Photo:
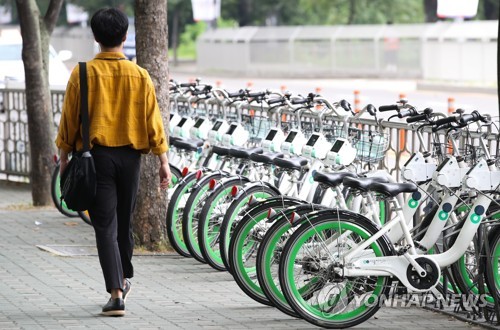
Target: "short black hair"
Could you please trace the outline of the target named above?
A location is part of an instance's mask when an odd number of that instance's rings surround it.
[[[125,37],[128,29],[128,18],[123,12],[115,8],[105,8],[99,10],[92,16],[90,24],[95,40],[99,43],[106,47],[115,47],[120,45]]]

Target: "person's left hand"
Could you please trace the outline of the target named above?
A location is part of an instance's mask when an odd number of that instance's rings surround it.
[[[171,180],[172,177],[170,169],[168,162],[164,163],[166,164],[161,164],[159,171],[160,181],[160,188],[162,189],[166,189],[169,187]]]

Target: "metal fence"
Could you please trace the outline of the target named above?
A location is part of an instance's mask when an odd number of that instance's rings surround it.
[[[0,96],[3,101],[3,106],[0,110],[0,178],[5,180],[28,181],[30,172],[28,124],[24,90],[4,89],[0,91]],[[379,168],[387,169],[395,178],[399,178],[401,168],[412,153],[420,150],[420,142],[417,137],[414,127],[403,122],[381,121],[378,126],[374,119],[360,118],[353,125],[363,130],[380,130],[385,132],[389,138],[388,149],[383,160],[378,164]],[[212,99],[204,103],[199,103],[193,110],[193,105],[189,100],[181,98],[173,99],[172,97],[170,106],[190,114],[210,114],[210,116],[217,117],[223,114],[227,120],[232,121],[239,120],[252,125],[255,144],[265,136],[265,128],[269,126],[269,121],[274,120],[267,108],[260,105],[254,105],[244,106],[243,113],[239,114],[233,109],[225,112],[219,101]],[[488,131],[486,132],[471,132],[467,139],[461,138],[460,145],[464,148],[466,141],[470,149],[479,149],[479,134],[486,136],[491,155],[497,155],[499,146],[498,141],[498,132]],[[311,131],[318,130],[320,126],[315,116],[306,114],[301,116],[301,123],[295,122],[292,113],[285,114],[286,121],[282,121],[283,127],[287,129],[301,125],[302,128]],[[60,120],[64,94],[60,91],[53,91],[51,94],[54,117],[55,131]],[[444,136],[440,136],[437,140],[433,138],[430,130],[424,130],[424,142],[427,150],[433,150],[437,145],[444,146]],[[327,119],[323,119],[322,126],[331,125],[330,133],[335,125],[340,126],[342,121],[340,117],[331,116]],[[451,150],[445,146],[441,152],[447,153]],[[254,123],[262,123],[262,125],[257,125]]]
[[[6,180],[25,181],[29,180],[30,167],[29,150],[28,118],[26,108],[26,94],[24,89],[0,89],[0,179]],[[64,95],[64,91],[51,91],[51,98],[55,127],[56,129],[60,120]]]

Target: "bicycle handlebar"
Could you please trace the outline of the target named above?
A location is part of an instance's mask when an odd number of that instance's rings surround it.
[[[399,106],[396,104],[392,104],[394,105],[384,105],[379,107],[379,111],[382,112],[396,110],[396,111],[399,110]]]
[[[408,123],[412,123],[424,120],[426,120],[428,116],[427,114],[423,113],[424,114],[420,114],[413,116],[412,116],[406,119],[407,124]]]
[[[178,86],[183,87],[196,87],[197,85],[197,83],[192,82],[190,83],[182,83]]]
[[[246,95],[246,91],[242,89],[239,90],[239,91],[231,93],[228,93],[228,97],[233,98],[242,97]]]
[[[248,93],[247,96],[253,98],[257,98],[262,97],[266,95],[266,92],[256,92],[252,93]]]
[[[276,98],[267,100],[267,103],[270,105],[283,102],[285,98],[283,97],[278,97],[280,98]]]
[[[410,109],[406,110],[403,110],[398,113],[398,118],[402,118],[409,117],[417,116],[418,114],[417,110],[415,109]]]

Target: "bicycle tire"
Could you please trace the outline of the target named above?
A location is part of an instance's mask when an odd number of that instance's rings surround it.
[[[179,255],[186,257],[192,257],[184,241],[182,233],[182,214],[185,208],[187,200],[189,197],[190,190],[197,180],[195,172],[189,174],[177,183],[174,191],[168,202],[166,218],[167,234],[170,244]]]
[[[491,229],[488,235],[488,242],[490,250],[491,256],[490,263],[486,257],[486,250],[483,245],[482,261],[486,266],[486,270],[485,275],[487,286],[489,290],[490,296],[494,294],[496,295],[496,301],[500,302],[500,225],[495,225],[494,229]],[[487,301],[492,304],[491,308],[494,309],[495,298],[491,296],[491,301]]]

